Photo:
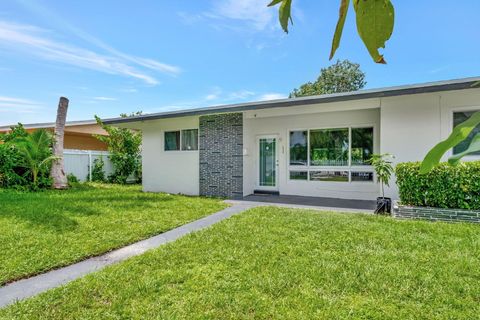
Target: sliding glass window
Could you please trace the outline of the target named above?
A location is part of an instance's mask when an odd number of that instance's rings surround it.
[[[164,133],[164,151],[191,151],[198,150],[198,129],[188,129],[184,130],[170,131]]]

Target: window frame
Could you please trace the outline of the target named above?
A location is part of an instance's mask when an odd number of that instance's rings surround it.
[[[198,152],[199,150],[199,137],[200,133],[198,128],[182,128],[180,129],[164,130],[163,133],[163,151],[168,153],[185,152]],[[185,131],[186,130],[197,130],[197,149],[189,149],[191,150],[186,149],[182,149],[183,141],[183,131]],[[165,135],[166,133],[170,133],[173,132],[179,132],[180,137],[179,144],[179,149],[173,150],[166,150],[165,147]]]
[[[286,174],[288,182],[298,182],[300,181],[305,182],[324,183],[347,184],[358,184],[362,185],[369,184],[376,184],[376,175],[373,166],[369,165],[352,165],[352,129],[359,128],[373,128],[373,149],[374,154],[376,151],[377,143],[377,125],[370,123],[364,123],[366,124],[345,125],[321,127],[301,128],[289,128],[287,131],[287,167]],[[348,129],[348,166],[312,166],[310,156],[310,131],[315,130],[334,130],[337,129]],[[294,131],[307,131],[307,165],[303,166],[290,165],[290,133]],[[310,171],[348,171],[348,181],[343,182],[314,181],[310,180]],[[352,181],[352,172],[373,172],[373,181]],[[307,180],[300,180],[290,179],[290,171],[307,171]]]
[[[448,128],[449,128],[448,135],[444,138],[447,138],[452,132],[454,128],[454,115],[455,113],[466,112],[473,112],[480,111],[480,106],[463,106],[465,107],[460,107],[452,108],[449,113],[449,119]],[[462,158],[462,161],[476,161],[480,160],[480,155],[467,155]],[[448,157],[454,156],[453,148],[451,148],[447,153]]]

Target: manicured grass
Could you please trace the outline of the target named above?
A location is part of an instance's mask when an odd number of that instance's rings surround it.
[[[189,235],[175,242],[31,299],[17,304],[0,311],[0,317],[24,319],[301,319],[477,319],[480,311],[480,226],[476,225],[399,221],[388,218],[355,214],[344,214],[271,208],[258,208],[226,220],[206,230]]]
[[[97,255],[125,245],[171,229],[223,209],[226,205],[218,200],[174,195],[142,193],[140,186],[126,186],[94,184],[80,186],[67,191],[50,191],[34,193],[24,193],[0,190],[0,285],[13,280],[61,266],[67,265],[93,255]]]

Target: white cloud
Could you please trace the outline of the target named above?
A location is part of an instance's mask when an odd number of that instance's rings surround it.
[[[97,97],[92,98],[95,100],[102,101],[115,101],[118,99],[110,97],[99,96]]]
[[[132,88],[128,88],[124,89],[120,90],[120,91],[128,93],[137,93],[138,91],[138,89]]]
[[[254,92],[247,90],[242,90],[234,92],[233,92],[229,94],[227,99],[225,100],[244,100],[255,95],[255,92]]]
[[[17,113],[34,113],[39,111],[39,109],[42,109],[43,105],[37,102],[30,100],[21,98],[2,96],[0,96],[0,112]]]
[[[204,97],[204,100],[209,101],[215,100],[219,99],[222,93],[222,92],[221,88],[217,87],[214,87],[211,92]]]
[[[259,31],[276,27],[275,26],[275,15],[277,11],[275,9],[267,7],[269,0],[217,0],[214,4],[213,10],[209,17],[214,18],[223,18],[235,20],[243,22]]]
[[[172,66],[150,59],[135,57],[120,52],[101,43],[103,48],[110,53],[110,55],[102,54],[89,50],[57,41],[47,36],[45,31],[34,26],[17,24],[4,21],[0,21],[0,47],[4,47],[12,49],[44,59],[110,74],[115,74],[135,78],[141,80],[150,85],[157,85],[159,81],[139,68],[137,67],[142,67],[154,71],[176,75],[180,72],[180,68]]]
[[[287,95],[280,93],[267,93],[260,95],[258,98],[259,101],[262,101],[275,100],[288,98],[288,95]]]

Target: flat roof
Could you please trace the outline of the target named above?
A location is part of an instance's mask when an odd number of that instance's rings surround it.
[[[55,122],[48,122],[50,123],[45,123],[21,124],[23,125],[25,129],[31,129],[50,128],[54,128],[56,124]],[[74,126],[89,125],[96,124],[96,120],[82,120],[78,121],[67,121],[66,123],[66,127]],[[13,125],[0,126],[0,130],[1,132],[6,131],[10,131],[12,126],[16,126],[17,124]]]
[[[304,97],[252,102],[226,105],[222,105],[207,107],[147,114],[124,118],[115,118],[102,120],[104,123],[113,124],[154,120],[159,119],[219,113],[234,112],[263,109],[288,107],[335,102],[397,96],[406,95],[447,91],[468,89],[476,87],[474,85],[480,82],[480,77],[465,78],[452,80],[389,87],[355,91],[342,93],[319,95]]]

